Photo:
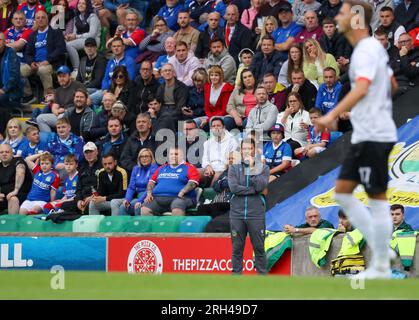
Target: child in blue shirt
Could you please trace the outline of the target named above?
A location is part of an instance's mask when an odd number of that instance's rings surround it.
[[[266,164],[270,169],[270,175],[269,182],[273,181],[279,177],[287,172],[291,167],[292,155],[292,151],[291,147],[288,143],[284,141],[284,128],[281,124],[277,123],[269,129],[268,133],[272,140],[271,142],[267,142],[264,146],[263,153],[263,158]]]
[[[22,204],[19,213],[23,215],[32,214],[37,214],[42,211],[43,206],[48,202],[55,200],[56,192],[60,182],[58,174],[52,170],[54,159],[50,153],[43,153],[40,158],[40,164],[33,169],[34,177],[32,187],[26,199]]]
[[[64,188],[63,190],[64,196],[60,199],[47,203],[43,207],[43,212],[47,214],[52,210],[57,210],[61,209],[63,203],[68,201],[72,201],[74,199],[78,181],[78,173],[77,169],[78,163],[77,158],[74,154],[70,154],[65,157],[64,162],[65,170],[67,174],[64,181]]]

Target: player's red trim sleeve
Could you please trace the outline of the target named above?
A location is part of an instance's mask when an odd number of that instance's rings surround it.
[[[195,166],[191,165],[190,163],[186,163],[186,164],[188,168],[188,181],[193,181],[197,183],[199,186],[200,180],[200,175],[198,171]]]
[[[41,171],[41,168],[39,164],[35,165],[35,166],[32,170],[32,172],[34,175]]]
[[[157,179],[159,174],[160,169],[164,166],[159,166],[161,167],[158,167],[149,180],[154,182],[157,183]]]
[[[52,188],[56,190],[58,189],[60,184],[60,180],[58,174],[55,173],[55,178],[51,186],[52,186]]]
[[[357,80],[356,81],[362,80],[365,81],[367,81],[370,85],[372,82],[369,78],[365,77],[359,77],[355,79]]]

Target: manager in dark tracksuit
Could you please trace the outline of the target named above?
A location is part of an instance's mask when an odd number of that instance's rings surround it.
[[[241,274],[243,267],[243,255],[246,237],[249,232],[250,238],[255,255],[255,266],[258,274],[267,274],[266,257],[264,248],[265,228],[265,213],[266,209],[265,200],[263,193],[268,184],[269,178],[269,167],[263,164],[259,161],[255,163],[255,144],[254,140],[243,140],[241,147],[242,159],[241,163],[230,166],[228,173],[228,181],[231,192],[233,195],[230,201],[230,216],[232,247],[232,269],[233,274]]]

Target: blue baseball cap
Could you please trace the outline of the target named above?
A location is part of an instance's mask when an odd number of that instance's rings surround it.
[[[57,74],[63,73],[67,74],[71,74],[71,70],[65,65],[60,66],[57,70]]]

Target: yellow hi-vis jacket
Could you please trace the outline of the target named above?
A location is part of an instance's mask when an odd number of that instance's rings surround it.
[[[410,231],[398,230],[393,233],[393,236],[391,242],[391,247],[397,252],[401,259],[402,264],[406,270],[411,267],[413,263],[413,258],[415,253],[416,245],[416,237],[418,233],[417,231]]]
[[[341,248],[338,254],[338,258],[342,256],[355,255],[360,253],[360,248],[363,244],[364,241],[362,233],[357,229],[354,230],[346,233],[345,232],[342,242]]]
[[[319,268],[326,264],[326,259],[325,257],[330,247],[333,236],[339,231],[334,229],[325,228],[323,229],[318,229],[313,232],[310,238],[309,251],[310,257],[314,264]]]
[[[264,246],[266,254],[267,264],[267,270],[269,271],[273,266],[280,258],[286,249],[291,249],[292,245],[292,240],[290,235],[284,232],[278,232],[270,231],[266,230],[265,235],[265,241]]]

